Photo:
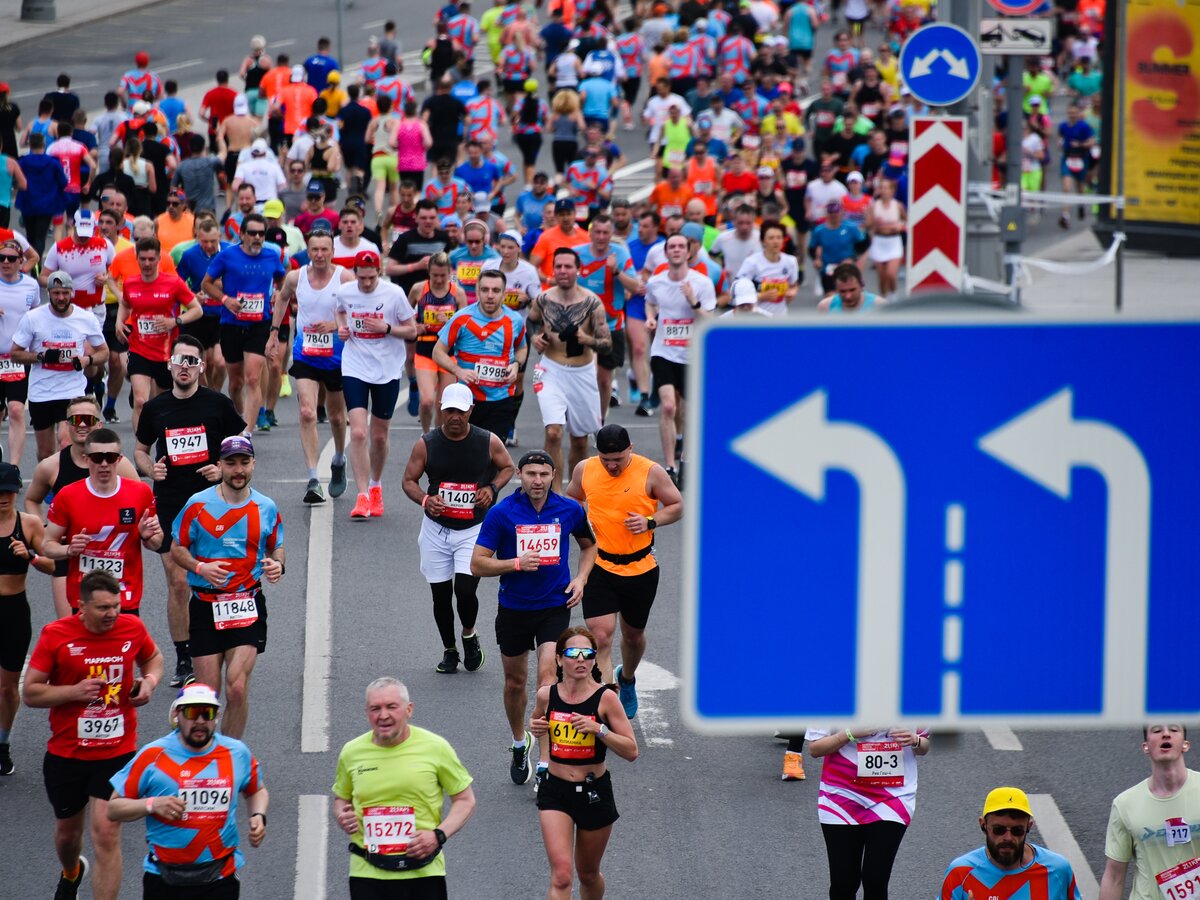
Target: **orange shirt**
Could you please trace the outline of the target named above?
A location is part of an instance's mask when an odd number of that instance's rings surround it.
[[[269,100],[284,86],[290,82],[291,66],[276,66],[264,74],[260,82],[259,91],[261,96]]]
[[[129,246],[116,253],[113,263],[109,267],[110,276],[122,286],[129,277],[140,277],[140,269],[137,263],[135,246]],[[159,269],[160,273],[177,274],[176,265],[165,248],[160,255]]]
[[[671,215],[682,215],[687,202],[694,198],[695,193],[686,181],[680,185],[678,190],[673,189],[668,181],[662,181],[656,185],[649,197],[649,202],[657,208],[660,216],[665,221]]]
[[[185,211],[177,222],[171,219],[169,213],[165,212],[156,217],[157,236],[161,244],[163,255],[167,255],[179,243],[192,240],[194,236],[194,217],[191,211]]]
[[[717,212],[716,192],[718,185],[718,171],[715,161],[710,157],[704,166],[698,165],[694,157],[689,159],[685,171],[685,181],[696,196],[704,202],[707,216],[715,216]]]
[[[588,242],[588,233],[581,228],[575,227],[569,236],[562,231],[561,227],[556,225],[544,231],[531,251],[530,257],[537,256],[541,258],[541,263],[537,266],[544,282],[553,282],[553,255],[556,250],[562,247],[573,248]]]
[[[647,76],[648,83],[652,85],[656,83],[659,79],[668,77],[669,67],[666,58],[665,53],[659,53],[651,56],[647,62]]]
[[[313,104],[317,98],[317,92],[312,86],[302,82],[289,84],[278,91],[277,100],[284,108],[283,130],[286,135],[293,135],[302,130],[306,121],[312,113]]]

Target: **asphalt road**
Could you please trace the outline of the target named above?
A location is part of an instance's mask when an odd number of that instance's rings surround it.
[[[401,470],[419,429],[402,410],[393,421],[393,452],[384,480],[389,513],[381,522],[351,524],[346,498],[317,513],[300,504],[304,478],[293,400],[282,400],[278,409],[281,427],[260,439],[255,486],[278,499],[287,529],[290,574],[270,592],[270,643],[256,670],[247,740],[260,759],[273,797],[267,843],[248,855],[244,895],[255,899],[345,897],[346,843],[326,812],[338,747],[366,729],[362,690],[377,675],[394,674],[408,683],[416,706],[415,723],[448,737],[475,778],[478,814],[447,849],[452,896],[467,898],[533,897],[544,893],[548,873],[530,787],[510,784],[498,654],[490,640],[496,585],[484,582],[480,623],[489,657],[480,673],[439,676],[433,670],[441,654],[415,546],[420,512],[400,491]],[[611,897],[821,897],[827,865],[816,816],[818,762],[808,761],[809,781],[785,784],[778,781],[783,745],[770,737],[712,738],[689,733],[681,723],[673,673],[679,671],[679,576],[685,561],[678,527],[667,527],[656,541],[664,576],[650,627],[647,664],[641,673],[642,709],[634,725],[643,754],[635,764],[612,763],[621,819],[614,830],[604,868]],[[916,817],[897,860],[891,886],[898,899],[934,896],[948,860],[980,843],[975,819],[987,789],[1014,783],[1039,797],[1040,841],[1080,859],[1080,885],[1094,884],[1103,866],[1103,833],[1112,796],[1147,775],[1137,734],[1101,732],[999,732],[934,736],[933,753],[923,759]],[[160,70],[178,79],[186,94],[206,85],[218,64],[236,68],[251,34],[259,33],[301,58],[320,35],[335,33],[332,3],[263,1],[255,5],[170,3],[9,50],[10,84],[28,110],[61,68],[69,68],[90,109],[139,47],[150,47]],[[44,712],[23,709],[12,738],[17,774],[0,780],[0,898],[48,897],[57,875],[51,841],[53,823],[38,771],[48,731]],[[791,653],[787,635],[818,626],[816,613],[798,607],[790,621],[761,620],[762,653]],[[345,15],[348,56],[397,8],[360,0]],[[167,642],[161,569],[150,559],[145,608],[152,634]],[[1017,690],[1038,690],[1038,675],[1023,668],[1018,647],[997,657],[997,675]],[[144,831],[126,825],[124,896],[137,896]],[[626,404],[611,419],[631,427],[637,449],[658,457],[655,421],[635,418]],[[404,5],[405,20],[417,23],[404,43],[410,49],[426,36],[435,2],[416,0]],[[161,690],[143,716],[142,740],[163,734],[171,690]],[[52,610],[48,581],[36,578],[29,593],[39,627]],[[541,423],[531,400],[518,423],[523,447],[536,445]],[[323,652],[321,575],[330,572],[328,653]],[[845,677],[844,672],[814,672],[798,657],[793,664],[796,679]],[[789,560],[741,562],[731,553],[731,564],[776,565],[782,590],[787,590]],[[753,598],[730,598],[730,615],[759,615]],[[755,672],[730,672],[753,692]],[[330,555],[330,567],[308,563],[310,553]],[[634,160],[646,152],[634,140],[626,149]],[[131,443],[128,423],[117,429]],[[24,468],[33,466],[31,441]]]

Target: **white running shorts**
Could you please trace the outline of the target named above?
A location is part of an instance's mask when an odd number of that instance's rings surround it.
[[[420,550],[420,571],[430,584],[452,581],[455,574],[470,575],[472,554],[482,523],[467,529],[458,530],[447,528],[423,515],[418,542]]]
[[[599,390],[596,377],[596,365],[594,361],[582,366],[574,367],[561,365],[543,356],[534,368],[534,386],[544,425],[564,425],[570,436],[577,437],[593,434],[602,427]]]

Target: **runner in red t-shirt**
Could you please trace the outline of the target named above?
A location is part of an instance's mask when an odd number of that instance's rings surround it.
[[[170,349],[181,325],[199,320],[204,315],[203,308],[192,290],[176,274],[160,272],[161,246],[157,238],[140,238],[134,249],[140,275],[125,280],[117,315],[117,331],[129,344],[127,372],[130,377],[134,402],[133,425],[135,433],[142,409],[147,400],[172,387],[172,381],[167,365]]]
[[[163,658],[140,618],[120,614],[119,584],[108,574],[92,571],[81,584],[80,615],[55,620],[44,628],[32,654],[23,687],[23,700],[29,707],[50,709],[51,736],[43,765],[45,787],[57,820],[55,843],[63,870],[56,896],[74,896],[89,866],[81,854],[88,804],[92,804],[91,828],[96,856],[95,897],[116,898],[122,878],[120,826],[107,818],[107,802],[112,793],[109,781],[133,756],[138,742],[136,708],[149,702],[163,675]]]
[[[119,581],[123,612],[138,614],[143,587],[141,544],[158,551],[164,537],[151,488],[143,482],[120,477],[116,473],[121,457],[119,436],[109,429],[101,427],[89,435],[84,447],[89,473],[87,478],[64,487],[56,495],[48,513],[44,551],[51,559],[68,559],[67,599],[72,609],[78,608],[81,578],[93,570],[107,572]]]
[[[238,93],[228,86],[228,72],[222,68],[216,74],[217,86],[206,92],[202,99],[200,110],[200,117],[208,122],[208,128],[211,150],[216,153],[215,136],[218,128],[223,120],[233,114],[234,102]]]

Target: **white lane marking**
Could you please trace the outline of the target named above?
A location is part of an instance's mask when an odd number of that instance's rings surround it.
[[[619,180],[642,171],[653,168],[655,162],[655,158],[646,158],[629,164],[618,170],[612,177],[614,181]]]
[[[203,64],[206,60],[202,59],[194,59],[177,63],[160,66],[156,66],[154,70],[159,73],[175,71]]]
[[[993,749],[1000,751],[1023,751],[1023,745],[1014,731],[1006,726],[994,726],[981,729],[984,735]]]
[[[384,19],[376,20],[366,23],[361,26],[361,30],[369,30],[383,27],[388,20]]]
[[[328,832],[329,826],[328,798],[323,795],[299,795],[296,862],[294,889],[294,900],[322,900],[326,897]]]
[[[954,670],[943,671],[942,680],[942,715],[950,717],[957,717],[960,706],[961,686],[960,672]]]
[[[298,41],[295,39],[286,39],[267,43],[266,45],[266,49],[277,49],[295,45]]]
[[[329,747],[330,674],[332,649],[331,608],[331,590],[333,503],[328,502],[311,507],[307,564],[303,699],[301,749],[303,753],[326,752]],[[331,438],[322,450],[318,465],[322,480],[327,481],[333,454],[333,443]]]
[[[1067,858],[1075,875],[1076,883],[1083,900],[1096,900],[1099,895],[1099,883],[1080,847],[1052,796],[1048,794],[1030,794],[1028,798],[1036,824],[1048,848]]]
[[[944,600],[947,607],[956,608],[962,606],[963,594],[963,566],[960,560],[952,559],[945,562],[944,573]]]
[[[943,659],[946,664],[955,665],[959,663],[962,657],[963,623],[961,616],[955,615],[948,615],[944,618],[943,627]]]
[[[18,695],[20,695],[23,689],[24,678],[28,669],[31,657],[31,653],[27,653],[20,675],[18,685]]]
[[[673,747],[674,742],[670,735],[670,726],[663,708],[660,704],[660,693],[677,689],[680,681],[671,671],[644,660],[638,666],[636,674],[639,706],[637,716],[632,720],[642,733],[647,745],[666,748]]]
[[[44,96],[48,94],[52,94],[55,92],[42,89],[37,90],[26,91],[10,95],[11,99],[19,99],[37,96]],[[86,81],[71,84],[71,90],[78,90],[96,86],[101,83],[97,81]]]
[[[965,510],[961,504],[948,504],[946,511],[946,549],[951,552],[960,552],[963,548],[965,541]]]

